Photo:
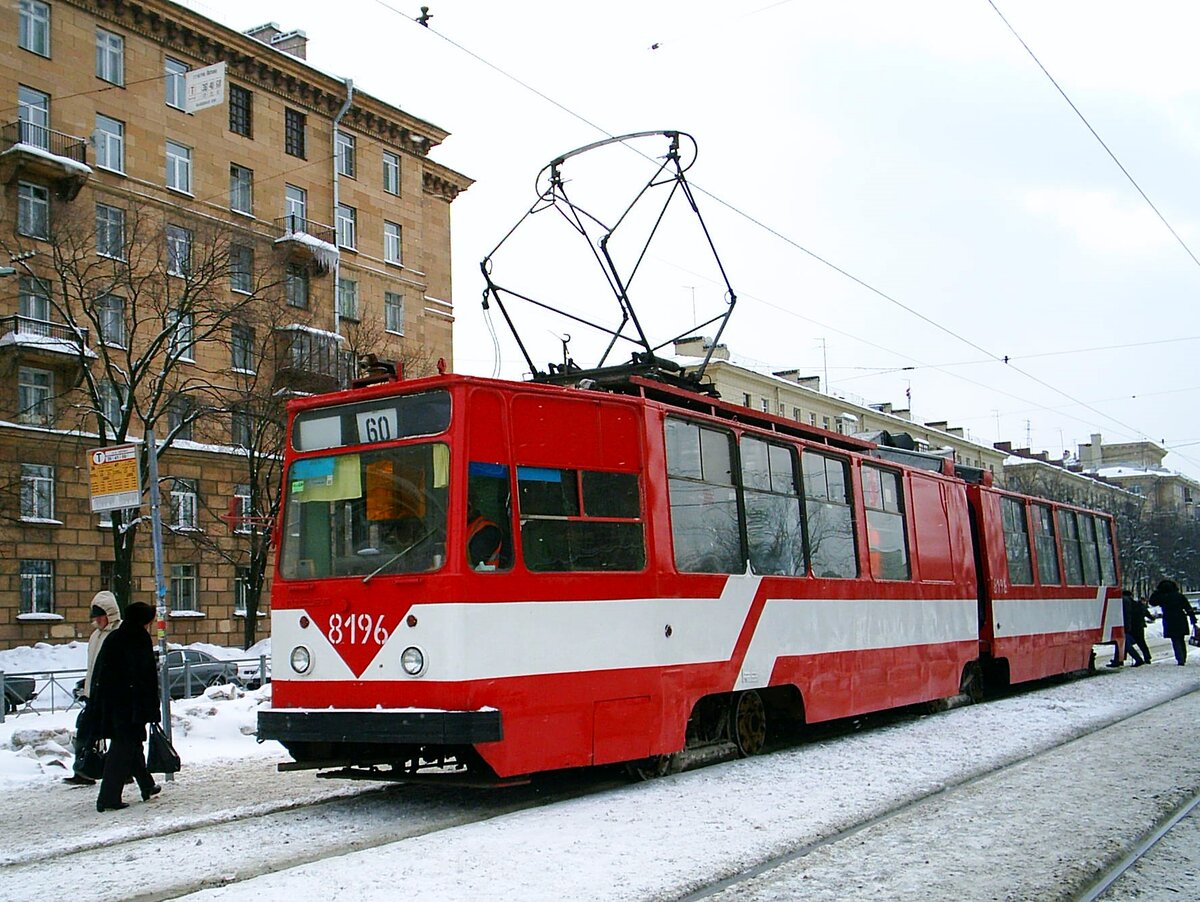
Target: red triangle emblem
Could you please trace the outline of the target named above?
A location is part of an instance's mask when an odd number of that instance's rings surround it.
[[[401,615],[397,613],[373,613],[362,611],[352,613],[344,610],[312,618],[319,629],[356,677],[360,677],[370,665],[399,623]]]

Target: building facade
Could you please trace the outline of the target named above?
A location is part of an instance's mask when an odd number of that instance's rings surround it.
[[[1149,514],[1175,514],[1191,521],[1200,516],[1200,483],[1184,474],[1170,470],[1162,465],[1168,451],[1161,446],[1150,441],[1104,444],[1101,434],[1092,434],[1090,442],[1078,446],[1077,466],[1082,472],[1106,480],[1143,499],[1145,512]]]
[[[165,0],[17,0],[0,8],[0,94],[10,99],[0,132],[0,265],[14,271],[0,277],[0,501],[0,647],[85,637],[91,595],[115,581],[114,518],[92,512],[87,457],[96,448],[123,442],[141,446],[151,429],[163,450],[158,460],[164,525],[164,564],[171,639],[232,644],[243,635],[247,549],[257,528],[253,520],[221,521],[225,513],[257,514],[265,507],[251,462],[263,405],[346,385],[360,353],[403,362],[411,375],[431,371],[438,359],[452,363],[450,205],[471,180],[428,158],[448,133],[305,63],[306,35],[267,25],[242,35]],[[115,517],[119,525],[141,515],[127,596],[153,602],[154,582],[145,484],[139,510]],[[220,100],[213,104],[212,84],[187,74],[224,63]],[[258,447],[257,463],[273,459],[269,448]]]

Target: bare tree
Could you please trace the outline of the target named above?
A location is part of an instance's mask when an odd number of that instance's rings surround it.
[[[228,345],[230,328],[256,306],[273,283],[259,279],[246,283],[247,253],[252,260],[255,237],[235,233],[227,224],[143,203],[128,203],[121,207],[105,205],[106,219],[82,204],[56,205],[43,241],[33,243],[18,235],[0,239],[0,245],[12,256],[31,250],[37,255],[26,263],[27,276],[50,310],[49,318],[73,331],[79,381],[58,392],[58,425],[78,444],[114,445],[154,432],[160,458],[204,416],[227,407],[219,357],[208,350],[213,344]],[[130,599],[132,566],[139,528],[146,518],[135,509],[112,512],[115,592],[122,606]],[[142,485],[147,487],[149,461],[142,456]]]

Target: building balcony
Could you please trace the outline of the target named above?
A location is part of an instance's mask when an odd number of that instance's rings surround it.
[[[30,122],[18,120],[0,127],[0,181],[9,185],[21,177],[52,183],[58,198],[72,201],[91,176],[93,170],[86,163],[87,139],[66,134]]]
[[[314,272],[322,274],[329,272],[337,261],[339,252],[335,240],[335,228],[293,214],[275,219],[274,224],[280,236],[275,239],[275,245],[285,251],[289,259],[308,264]]]
[[[344,339],[334,334],[299,324],[276,327],[275,389],[310,394],[332,391],[345,387],[354,373],[352,354],[340,347]]]

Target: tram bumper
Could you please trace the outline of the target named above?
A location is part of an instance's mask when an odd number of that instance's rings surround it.
[[[326,709],[272,709],[258,712],[257,738],[261,741],[276,740],[287,746],[296,743],[396,744],[430,746],[445,745],[470,745],[503,740],[501,713],[497,710],[453,711],[440,710]]]

